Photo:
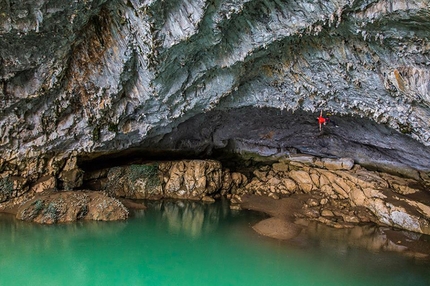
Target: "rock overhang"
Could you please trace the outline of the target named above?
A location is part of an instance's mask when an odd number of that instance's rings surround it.
[[[204,157],[218,156],[223,153],[252,154],[264,157],[273,158],[299,153],[331,158],[349,157],[359,164],[375,170],[383,170],[412,175],[413,171],[430,172],[430,148],[397,131],[368,119],[355,116],[344,116],[330,113],[330,122],[322,127],[322,131],[318,130],[317,113],[298,111],[293,112],[271,108],[244,107],[234,109],[212,111],[194,116],[174,127],[171,132],[143,140],[139,147],[143,150],[166,151]]]

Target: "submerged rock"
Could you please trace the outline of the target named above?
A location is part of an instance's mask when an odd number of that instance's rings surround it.
[[[253,226],[253,229],[260,234],[266,236],[271,237],[277,239],[286,240],[291,239],[299,235],[302,229],[301,227],[293,223],[283,219],[274,217],[272,218],[266,219],[260,222]]]

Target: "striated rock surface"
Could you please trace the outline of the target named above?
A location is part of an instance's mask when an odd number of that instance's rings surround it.
[[[181,140],[172,142],[166,148],[184,151],[183,147],[194,148],[194,153],[205,153],[207,145],[219,148],[232,139],[240,151],[240,144],[253,145],[261,154],[276,147],[296,147],[303,153],[353,158],[399,168],[410,167],[430,171],[429,163],[415,163],[415,158],[429,158],[430,133],[428,126],[430,115],[429,0],[347,0],[279,2],[273,1],[143,1],[139,0],[37,1],[3,1],[0,6],[0,150],[1,154],[0,171],[12,171],[13,176],[41,177],[52,160],[60,162],[74,152],[91,157],[138,147],[148,151],[167,134],[174,132],[179,124],[210,111],[216,118],[193,130],[193,136],[181,134]],[[313,126],[317,112],[321,109],[340,115],[339,130],[308,146],[310,128],[306,128],[291,141],[274,144],[291,131],[295,133],[302,128],[288,122],[271,130],[261,127],[259,119],[270,122],[283,112],[303,110],[300,121]],[[252,134],[251,139],[231,131],[231,137],[204,141],[212,136],[219,122],[228,122],[230,131],[240,128]],[[258,117],[248,112],[233,111],[241,107],[254,107]],[[223,110],[229,110],[238,117],[231,123]],[[268,114],[258,112],[260,107],[274,108],[275,112]],[[417,139],[416,148],[409,148],[409,138]],[[402,160],[393,162],[394,154],[404,154]],[[313,144],[322,144],[329,150],[318,148]],[[280,138],[277,130],[287,130]],[[344,152],[344,145],[352,146]],[[66,177],[80,175],[66,173]],[[358,120],[359,116],[370,120]],[[296,117],[290,112],[290,119]]]

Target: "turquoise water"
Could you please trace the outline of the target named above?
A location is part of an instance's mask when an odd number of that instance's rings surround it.
[[[361,245],[369,243],[357,241],[348,236],[344,244],[341,238],[344,233],[331,229],[321,234],[315,232],[302,235],[289,243],[261,237],[252,230],[251,225],[264,218],[261,214],[245,211],[231,211],[225,202],[209,205],[193,202],[148,202],[149,209],[142,211],[136,211],[129,220],[120,222],[83,222],[49,226],[20,222],[7,215],[0,215],[0,285],[284,285],[430,285],[430,263],[426,260],[415,259],[395,252],[369,251]],[[372,244],[376,238],[371,237]]]

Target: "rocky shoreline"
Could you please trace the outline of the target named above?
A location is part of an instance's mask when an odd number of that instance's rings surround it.
[[[128,218],[129,210],[146,208],[141,200],[180,199],[212,202],[220,198],[228,198],[232,210],[248,209],[265,213],[271,216],[253,226],[254,230],[262,235],[286,241],[297,236],[315,222],[339,229],[352,229],[362,225],[378,225],[387,229],[387,234],[414,249],[416,244],[399,232],[390,232],[391,228],[409,231],[418,234],[430,235],[430,194],[428,190],[430,181],[424,177],[419,179],[401,177],[385,173],[367,170],[348,158],[332,159],[300,154],[262,160],[249,160],[232,170],[223,166],[222,162],[215,160],[188,160],[141,162],[86,171],[79,168],[74,159],[68,160],[59,176],[48,176],[31,184],[16,176],[3,177],[1,188],[3,199],[0,205],[0,211],[13,213],[17,219],[46,224],[70,222],[81,220],[123,220]],[[5,186],[13,189],[6,197]],[[425,250],[418,253],[429,255],[430,251]],[[6,178],[10,183],[6,184]]]
[[[123,204],[117,199],[158,199],[167,198],[211,201],[224,195],[231,201],[231,208],[241,208],[260,209],[249,206],[249,196],[271,198],[262,204],[270,205],[285,200],[296,200],[294,217],[314,220],[338,228],[349,227],[355,224],[370,222],[424,234],[430,234],[430,195],[428,191],[429,181],[424,179],[419,180],[366,170],[347,158],[334,159],[313,157],[308,155],[292,155],[267,162],[251,165],[232,171],[222,166],[221,162],[214,160],[190,160],[162,161],[111,167],[85,172],[76,166],[76,160],[69,160],[58,177],[45,177],[32,184],[22,182],[26,180],[15,176],[3,177],[1,186],[3,197],[0,210],[22,213],[16,216],[20,219],[47,223],[68,221],[80,219],[80,215],[60,217],[53,221],[41,218],[35,214],[36,201],[44,201],[47,206],[54,201],[62,200],[63,204],[74,207],[88,204],[88,196],[95,197],[111,207],[123,208]],[[123,219],[128,217],[120,211],[113,219]],[[33,215],[22,215],[31,207]],[[103,218],[82,216],[86,219],[107,219]],[[84,212],[75,209],[75,214]],[[283,207],[271,206],[275,209]]]

